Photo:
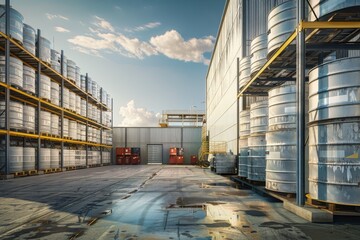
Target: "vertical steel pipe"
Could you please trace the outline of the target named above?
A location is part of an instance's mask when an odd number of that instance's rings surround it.
[[[88,90],[88,73],[86,73],[86,78],[85,76],[86,80],[86,120],[87,118],[86,123],[86,142],[88,142],[88,129],[89,131],[88,122],[88,113],[89,109],[87,108],[89,108],[88,103],[88,94],[89,96],[88,92],[89,88]],[[88,166],[88,155],[89,151],[88,149],[88,145],[86,145],[86,166]]]
[[[61,81],[61,89],[60,87],[61,100],[60,104],[61,108],[65,107],[64,106],[64,78],[62,78]],[[64,64],[64,52],[65,51],[61,50],[61,57],[60,62],[61,60],[60,67],[60,71],[62,76],[64,76],[65,69]],[[60,165],[61,170],[64,166],[64,143],[65,142],[61,141],[61,148]],[[64,113],[63,108],[61,111],[61,128],[60,130],[61,138],[64,138]]]
[[[41,123],[41,105],[40,101],[38,101],[37,106],[37,120],[38,118],[37,126],[38,136],[39,134],[37,141],[38,144],[37,148],[36,167],[37,165],[36,170],[40,170],[40,161],[42,156],[41,149],[40,129]],[[40,82],[41,74],[41,63],[39,62],[37,62],[37,67],[36,84],[36,91],[38,99],[40,97],[41,81]],[[41,32],[39,28],[37,31],[36,51],[36,57],[40,58],[40,53],[41,43],[40,38],[41,40]]]
[[[5,83],[9,85],[10,79],[9,80],[10,73],[10,42],[8,38],[6,38],[5,45]],[[5,100],[5,128],[8,132],[9,130],[9,116],[10,110],[9,112],[10,100],[10,91],[8,87],[4,90],[6,91]],[[10,142],[10,138],[9,134],[6,134],[5,139],[5,173],[7,176],[10,172],[9,165],[9,154]],[[10,33],[10,0],[6,0],[5,13],[5,33],[8,37]]]
[[[303,206],[305,203],[305,100],[306,102],[305,95],[305,33],[303,29],[298,29],[297,33],[296,44],[296,67],[297,65],[296,74],[296,95],[297,123],[296,133],[297,139],[297,169],[296,174],[297,178],[296,191],[296,204],[299,206]],[[305,18],[305,0],[297,0],[297,27]]]

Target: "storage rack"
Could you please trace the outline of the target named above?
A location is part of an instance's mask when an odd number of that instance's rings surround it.
[[[305,1],[297,1],[297,25],[293,32],[283,44],[269,57],[267,61],[257,73],[251,76],[250,80],[238,90],[237,100],[238,112],[239,110],[239,101],[241,96],[267,96],[267,92],[272,88],[280,85],[288,81],[296,81],[297,101],[296,109],[297,115],[297,151],[297,175],[296,204],[301,206],[305,204],[305,148],[306,143],[305,134],[305,84],[306,79],[305,70],[316,66],[328,55],[332,52],[338,50],[360,50],[360,42],[350,42],[351,39],[360,34],[360,17],[354,17],[353,14],[338,14],[334,16],[328,21],[323,21],[309,22],[305,21]],[[238,71],[237,78],[239,84],[239,58],[237,64]],[[290,45],[296,40],[296,45]],[[240,121],[238,117],[238,130]],[[247,56],[243,51],[242,56]]]
[[[5,171],[5,175],[9,175],[9,157],[10,137],[18,137],[26,139],[33,139],[37,140],[36,170],[39,171],[39,161],[41,157],[40,149],[42,140],[61,144],[60,169],[64,170],[64,143],[74,146],[83,146],[86,150],[86,166],[88,166],[88,153],[89,147],[95,147],[100,149],[100,162],[102,165],[102,151],[105,149],[112,149],[112,145],[102,144],[102,134],[104,130],[111,130],[113,125],[113,98],[111,101],[111,109],[101,102],[103,91],[102,87],[100,90],[100,101],[87,92],[88,83],[88,74],[86,74],[86,92],[63,75],[64,57],[63,51],[61,51],[61,74],[54,70],[50,65],[39,58],[39,51],[36,52],[36,56],[31,53],[8,34],[10,30],[10,0],[6,0],[5,7],[5,33],[0,32],[0,50],[4,52],[5,58],[5,82],[0,82],[0,94],[5,95],[5,129],[0,129],[0,135],[5,136]],[[30,104],[37,107],[37,125],[35,129],[39,129],[37,133],[33,133],[17,131],[12,131],[9,126],[9,104],[10,98],[26,103]],[[35,83],[37,95],[33,95],[15,87],[10,85],[9,80],[10,56],[17,58],[23,62],[23,64],[34,69],[38,73]],[[45,135],[40,133],[40,110],[43,109],[52,112],[60,113],[59,121],[61,121],[60,136]],[[58,106],[39,97],[40,91],[40,73],[47,76],[60,85],[60,104]],[[78,95],[86,100],[86,117],[67,109],[63,108],[63,88],[66,87]],[[63,133],[63,121],[64,117],[86,124],[86,141],[82,141],[64,138]],[[96,105],[100,110],[100,121],[99,123],[89,118],[88,117],[88,102]],[[88,142],[88,127],[90,126],[100,129],[100,143]],[[103,111],[111,111],[111,127],[106,126],[102,123],[103,119],[102,117]],[[37,49],[40,49],[40,44],[41,31],[37,30]],[[112,160],[112,150],[111,153]]]

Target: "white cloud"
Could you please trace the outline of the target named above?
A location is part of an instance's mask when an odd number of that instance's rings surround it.
[[[181,60],[187,62],[195,62],[200,63],[209,64],[209,60],[204,57],[204,52],[211,52],[213,48],[214,44],[214,37],[210,36],[205,37],[200,39],[194,38],[185,41],[179,33],[175,30],[171,30],[160,36],[151,37],[150,42],[156,49],[159,52],[170,58],[175,59]]]
[[[155,28],[161,25],[161,23],[159,22],[152,22],[145,24],[141,26],[136,27],[134,30],[135,31],[143,31],[149,29]]]
[[[58,18],[59,19],[65,20],[69,20],[69,18],[62,15],[59,15],[47,13],[45,14],[46,16],[49,20],[53,20]]]
[[[130,100],[125,107],[120,107],[120,112],[119,110],[120,117],[122,120],[120,124],[120,126],[133,127],[137,127],[141,126],[146,127],[157,126],[159,125],[160,113],[156,113],[148,111],[147,110],[146,108],[136,108],[134,100]]]
[[[115,30],[113,26],[112,26],[110,22],[109,22],[104,19],[97,16],[95,16],[95,17],[97,21],[93,24],[96,26],[102,29],[102,30],[106,30],[112,32],[116,31]]]
[[[207,36],[199,39],[193,38],[185,41],[179,33],[175,30],[167,31],[162,35],[151,37],[150,41],[143,41],[135,37],[132,38],[114,30],[116,29],[107,21],[99,17],[95,16],[96,21],[88,28],[89,32],[84,35],[78,35],[68,39],[68,42],[72,43],[74,49],[80,52],[100,57],[105,53],[113,53],[132,58],[143,59],[148,56],[158,55],[160,53],[172,59],[175,59],[187,62],[192,62],[209,64],[209,59],[205,58],[204,53],[212,51],[215,42],[215,38],[211,36]],[[162,24],[158,22],[152,22],[136,28],[140,31],[144,29],[154,28]]]
[[[123,10],[122,9],[121,7],[116,5],[115,8],[115,9],[119,10]]]
[[[55,27],[55,31],[60,32],[69,32],[71,31],[67,29],[62,27]]]

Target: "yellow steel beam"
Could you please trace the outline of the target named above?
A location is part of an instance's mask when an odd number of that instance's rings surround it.
[[[279,48],[262,67],[256,74],[242,89],[238,94],[237,97],[238,99],[256,79],[265,71],[280,54],[287,48],[296,37],[297,35],[297,31],[295,30],[288,38]]]
[[[300,31],[304,29],[353,29],[360,28],[360,22],[355,22],[350,21],[346,22],[324,22],[326,21],[310,22],[304,21],[299,24],[298,28]]]

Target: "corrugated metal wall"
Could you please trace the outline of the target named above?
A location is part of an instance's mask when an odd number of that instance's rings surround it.
[[[237,58],[241,59],[243,56],[243,51],[247,56],[249,53],[251,40],[260,34],[267,31],[267,17],[269,12],[278,4],[287,0],[229,0],[227,4],[222,20],[221,27],[219,30],[216,44],[206,78],[207,129],[210,134],[210,141],[216,142],[219,141],[226,141],[228,150],[237,153],[237,62]],[[246,103],[247,107],[253,102],[263,99],[263,97],[249,99]],[[245,7],[246,16],[242,16],[244,5]],[[245,28],[241,27],[244,19],[246,21]],[[243,100],[240,100],[240,109],[242,108],[241,104]],[[244,39],[244,44],[241,39]]]
[[[113,142],[114,150],[118,147],[141,147],[141,154],[142,164],[147,164],[147,144],[163,144],[163,163],[168,163],[169,157],[169,148],[174,147],[178,147],[179,149],[182,145],[184,149],[184,164],[190,164],[190,155],[197,155],[199,149],[201,145],[201,127],[183,127],[185,128],[177,127],[166,128],[146,127],[115,127],[113,131]]]

